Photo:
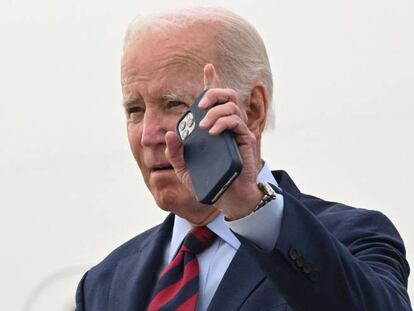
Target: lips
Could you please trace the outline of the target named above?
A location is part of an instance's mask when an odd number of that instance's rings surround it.
[[[150,168],[151,172],[155,172],[171,170],[174,168],[168,163],[164,163],[160,164],[152,165]]]

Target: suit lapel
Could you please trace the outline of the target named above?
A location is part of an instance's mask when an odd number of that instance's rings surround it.
[[[238,310],[243,303],[265,278],[264,274],[247,252],[245,247],[241,245],[235,256],[229,266],[208,308],[208,311],[217,311]]]
[[[171,213],[164,222],[153,233],[148,236],[146,240],[141,243],[142,246],[138,252],[126,258],[118,264],[111,287],[109,298],[109,310],[118,311],[145,310],[151,296],[152,290],[157,278],[164,252],[165,246],[171,235],[174,218]]]

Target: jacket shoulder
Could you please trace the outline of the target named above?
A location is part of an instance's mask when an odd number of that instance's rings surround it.
[[[117,270],[118,264],[132,256],[136,256],[140,254],[142,249],[152,241],[159,233],[161,225],[158,225],[136,236],[115,249],[99,263],[86,272],[78,286],[76,296],[76,311],[93,310],[106,310],[108,298],[112,282]]]
[[[145,231],[131,239],[119,246],[115,249],[109,254],[99,263],[90,269],[89,275],[93,273],[102,272],[106,270],[113,270],[118,263],[125,258],[136,254],[151,241],[151,239],[158,230],[161,225],[158,225]]]

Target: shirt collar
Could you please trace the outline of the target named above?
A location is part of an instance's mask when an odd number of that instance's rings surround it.
[[[171,242],[168,253],[168,262],[170,262],[174,257],[182,243],[185,237],[189,232],[192,228],[192,225],[185,219],[175,215],[173,231],[172,235]],[[216,216],[213,221],[206,226],[234,249],[237,250],[240,246],[240,242],[226,224],[225,224],[223,215],[221,213]],[[277,186],[278,185],[269,168],[265,161],[264,164],[257,177],[257,182],[267,182]]]
[[[265,161],[264,164],[257,177],[257,182],[265,182],[278,186],[278,184],[271,171],[267,163]]]
[[[192,225],[185,219],[175,215],[173,231],[168,256],[168,262],[170,262],[174,257],[182,243],[185,237],[190,231],[192,229]],[[240,246],[240,242],[224,222],[224,218],[221,213],[215,217],[213,221],[206,226],[234,249],[237,250]]]

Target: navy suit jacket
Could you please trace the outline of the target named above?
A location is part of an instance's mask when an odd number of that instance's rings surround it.
[[[241,245],[225,274],[207,310],[222,311],[242,310],[247,311],[269,310],[286,311],[401,311],[412,310],[406,289],[409,269],[402,240],[392,223],[380,212],[357,209],[337,203],[327,201],[301,193],[287,174],[277,170],[274,175],[283,191],[284,201],[284,211],[280,234],[275,247],[271,252],[265,252],[249,241],[239,236]],[[170,214],[163,223],[137,236],[114,251],[100,263],[85,274],[78,287],[76,298],[78,311],[137,311],[146,309],[159,272],[166,244],[171,237],[174,216]]]

